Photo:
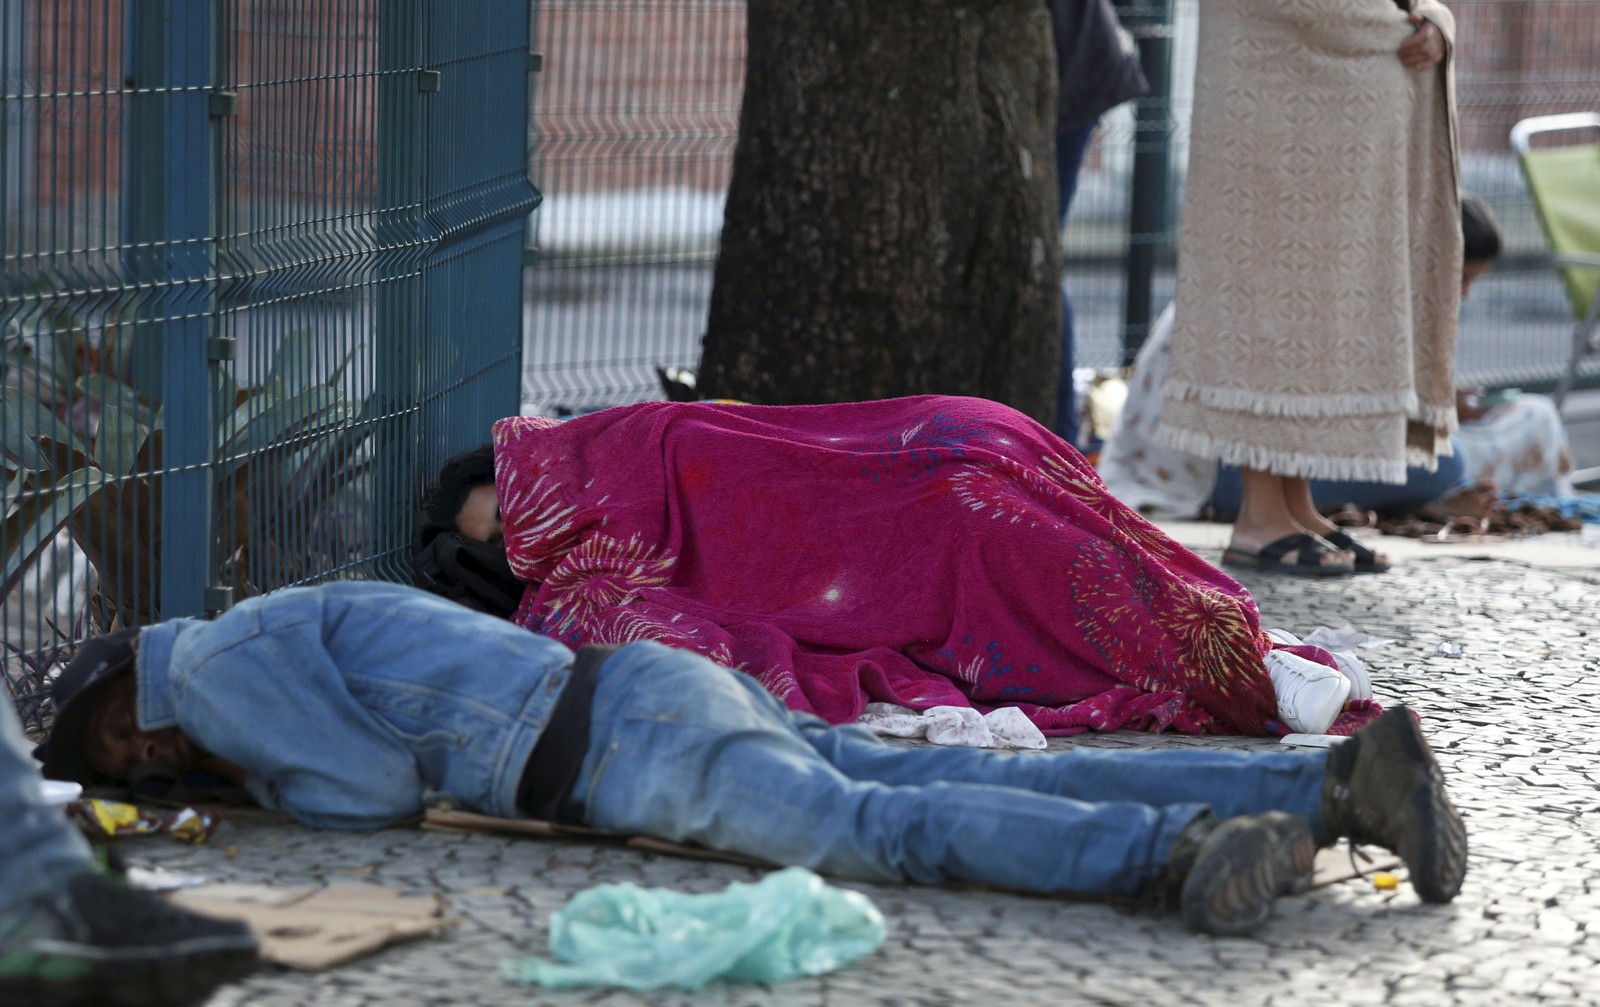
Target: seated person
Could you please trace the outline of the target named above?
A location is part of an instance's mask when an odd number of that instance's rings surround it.
[[[1467,836],[1415,717],[1400,707],[1330,751],[1070,750],[1040,754],[890,746],[856,726],[836,727],[787,709],[754,681],[689,652],[644,642],[578,651],[411,587],[371,582],[338,582],[253,597],[214,619],[165,621],[120,642],[120,659],[72,662],[52,687],[58,718],[36,754],[54,779],[123,781],[145,763],[224,774],[265,805],[315,827],[376,830],[419,814],[428,793],[489,816],[548,818],[691,844],[876,882],[976,882],[1043,892],[1171,900],[1196,931],[1244,934],[1263,924],[1277,895],[1307,888],[1315,845],[1345,837],[1398,852],[1421,899],[1448,903],[1460,889],[1466,869]]]
[[[693,650],[755,677],[790,706],[839,724],[855,720],[870,701],[922,710],[941,705],[1017,708],[1047,734],[1128,728],[1207,733],[1349,732],[1379,712],[1365,696],[1341,714],[1350,690],[1330,657],[1310,649],[1281,683],[1275,652],[1248,592],[1109,496],[1081,455],[1034,421],[998,403],[947,395],[819,406],[766,407],[741,404],[651,402],[605,410],[563,421],[521,416],[496,423],[494,449],[503,532],[492,521],[482,534],[503,536],[511,570],[529,585],[513,620],[569,645],[652,639]],[[453,461],[434,496],[441,512],[456,504],[455,535],[473,524],[463,505],[477,490],[447,489],[464,467]]]
[[[1530,395],[1486,405],[1481,388],[1458,391],[1459,431],[1451,438],[1456,454],[1438,459],[1437,471],[1410,467],[1405,485],[1311,480],[1312,496],[1319,508],[1330,509],[1348,503],[1364,509],[1398,513],[1419,512],[1446,518],[1461,514],[1484,517],[1499,495],[1571,495],[1573,458],[1559,415],[1551,399]],[[1136,510],[1158,516],[1191,517],[1208,506],[1222,514],[1236,513],[1240,498],[1239,470],[1157,444],[1152,435],[1160,419],[1161,388],[1167,372],[1167,346],[1172,328],[1171,305],[1155,323],[1136,360],[1123,409],[1099,457],[1098,470],[1111,493]],[[1462,296],[1491,266],[1501,251],[1500,231],[1486,205],[1474,196],[1462,198],[1463,243]],[[1357,570],[1385,567],[1384,559],[1343,533],[1332,544],[1357,551]]]

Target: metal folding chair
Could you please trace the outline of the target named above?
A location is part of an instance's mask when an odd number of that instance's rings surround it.
[[[1540,221],[1577,321],[1573,332],[1570,358],[1552,396],[1558,408],[1572,387],[1585,356],[1600,349],[1596,338],[1600,331],[1600,233],[1600,111],[1531,117],[1514,124],[1510,136]],[[1586,136],[1588,142],[1570,142],[1531,147],[1531,137],[1551,133]]]

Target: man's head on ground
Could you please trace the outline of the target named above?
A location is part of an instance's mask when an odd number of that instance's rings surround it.
[[[440,472],[437,483],[429,490],[425,505],[428,525],[453,528],[469,539],[498,545],[503,539],[495,487],[494,461],[492,445],[486,444],[453,456],[446,461]]]
[[[236,780],[238,769],[204,752],[176,727],[147,732],[138,725],[135,665],[140,630],[126,629],[85,642],[50,688],[56,715],[49,737],[34,750],[47,777],[84,783],[129,781],[141,766],[156,764],[174,772],[205,771]]]
[[[1501,253],[1502,241],[1500,229],[1487,204],[1481,198],[1464,193],[1461,199],[1463,245],[1463,260],[1461,294],[1464,298],[1475,280],[1487,272]]]

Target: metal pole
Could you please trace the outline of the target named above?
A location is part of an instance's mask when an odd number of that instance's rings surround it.
[[[1153,278],[1160,250],[1168,244],[1171,215],[1170,158],[1173,123],[1171,107],[1172,0],[1140,0],[1121,9],[1124,24],[1137,41],[1142,69],[1150,85],[1150,94],[1137,102],[1135,109],[1135,142],[1130,199],[1123,346],[1123,366],[1131,366],[1147,335],[1153,313]]]
[[[205,610],[206,586],[212,575],[215,532],[212,462],[214,434],[208,342],[213,326],[216,154],[210,102],[215,75],[216,20],[214,0],[127,0],[124,10],[127,35],[127,79],[132,90],[124,132],[123,228],[130,272],[141,288],[138,302],[135,373],[142,389],[161,402],[159,615],[163,618],[201,615]]]
[[[416,508],[417,487],[413,485],[418,432],[415,375],[423,337],[422,269],[429,245],[425,239],[421,91],[438,83],[422,65],[421,5],[415,0],[395,0],[378,4],[377,165],[379,198],[377,324],[374,336],[374,387],[366,416],[374,420],[374,528],[377,538],[377,576],[400,580],[409,576],[407,548]]]

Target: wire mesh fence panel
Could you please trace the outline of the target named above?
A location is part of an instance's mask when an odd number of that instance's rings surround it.
[[[530,275],[528,340],[522,388],[524,410],[554,412],[659,396],[654,366],[695,366],[708,302],[717,233],[736,134],[744,55],[743,3],[712,0],[548,0],[539,5],[537,35],[546,63],[535,93],[534,173],[550,200],[537,214],[538,267]],[[1592,0],[1450,0],[1458,25],[1456,65],[1464,184],[1489,202],[1507,233],[1506,255],[1463,305],[1458,372],[1465,382],[1542,386],[1552,381],[1564,361],[1572,316],[1553,271],[1506,136],[1521,116],[1600,107],[1600,4]],[[1080,367],[1119,367],[1143,330],[1129,302],[1158,313],[1173,296],[1176,228],[1181,214],[1199,0],[1118,0],[1119,12],[1136,37],[1170,65],[1170,89],[1106,115],[1085,159],[1071,215],[1063,229],[1064,285],[1071,294]],[[1144,194],[1144,213],[1136,210],[1139,159],[1163,169],[1142,176],[1162,191]],[[1130,248],[1148,252],[1147,276],[1130,272]],[[1599,360],[1588,369],[1589,384],[1600,376]]]
[[[737,127],[744,68],[744,4],[735,0],[545,0],[538,5],[536,40],[545,62],[534,92],[534,178],[547,200],[535,215],[536,267],[531,273],[522,394],[525,409],[558,412],[659,395],[655,366],[693,366],[697,361]]]
[[[528,216],[542,198],[530,181],[527,151],[530,119],[530,7],[525,3],[511,31],[503,12],[489,19],[481,9],[471,18],[446,3],[431,7],[436,23],[425,37],[430,40],[429,64],[443,66],[445,89],[436,97],[429,145],[431,194],[426,210],[440,236],[429,265],[430,331],[445,338],[430,338],[430,347],[457,355],[449,367],[440,370],[428,394],[451,405],[431,412],[425,441],[446,450],[487,442],[490,423],[514,411],[519,399],[522,345],[522,256]]]
[[[536,201],[526,167],[529,5],[515,0],[457,6],[419,0],[140,0],[0,0],[0,257],[0,324],[4,339],[0,614],[7,684],[27,722],[39,723],[41,684],[77,640],[106,628],[218,611],[239,599],[282,587],[340,577],[408,578],[409,535],[424,481],[450,451],[485,440],[490,420],[517,410],[523,221]]]
[[[1499,265],[1474,286],[1463,304],[1457,375],[1467,383],[1548,388],[1567,361],[1573,312],[1549,259],[1549,249],[1535,217],[1532,200],[1508,141],[1512,125],[1527,117],[1577,111],[1600,112],[1600,4],[1590,0],[1459,0],[1449,4],[1457,22],[1457,73],[1463,186],[1489,202],[1505,235],[1505,248]],[[1587,365],[1585,385],[1600,383],[1600,359]],[[1595,206],[1600,213],[1600,193],[1595,193]]]
[[[219,574],[236,599],[330,575],[365,573],[376,545],[370,512],[373,370],[380,210],[377,178],[378,25],[375,2],[231,4],[224,8],[219,88],[228,107],[217,120],[222,164],[217,253],[220,281],[216,332],[230,358],[219,365],[215,481]]]
[[[175,274],[194,268],[183,233],[202,223],[173,193],[162,163],[136,163],[124,141],[136,122],[155,122],[186,99],[181,77],[203,50],[184,37],[171,40],[172,67],[149,64],[144,37],[122,18],[122,5],[76,5],[9,0],[0,6],[0,318],[5,377],[0,393],[0,444],[5,494],[0,540],[0,622],[7,684],[27,722],[37,721],[42,677],[69,643],[113,620],[149,611],[159,591],[161,507],[150,478],[161,446],[154,434],[162,397],[157,389],[142,395],[134,390],[135,373],[150,386],[168,379],[177,393],[182,379],[160,372],[160,353],[135,354],[141,336],[159,345],[167,330],[182,340],[204,294],[182,281],[155,286],[169,256]],[[157,191],[127,220],[121,193],[125,175],[137,172]],[[166,242],[141,230],[158,216],[171,220],[177,236]],[[122,524],[136,525],[140,535],[115,535]]]

